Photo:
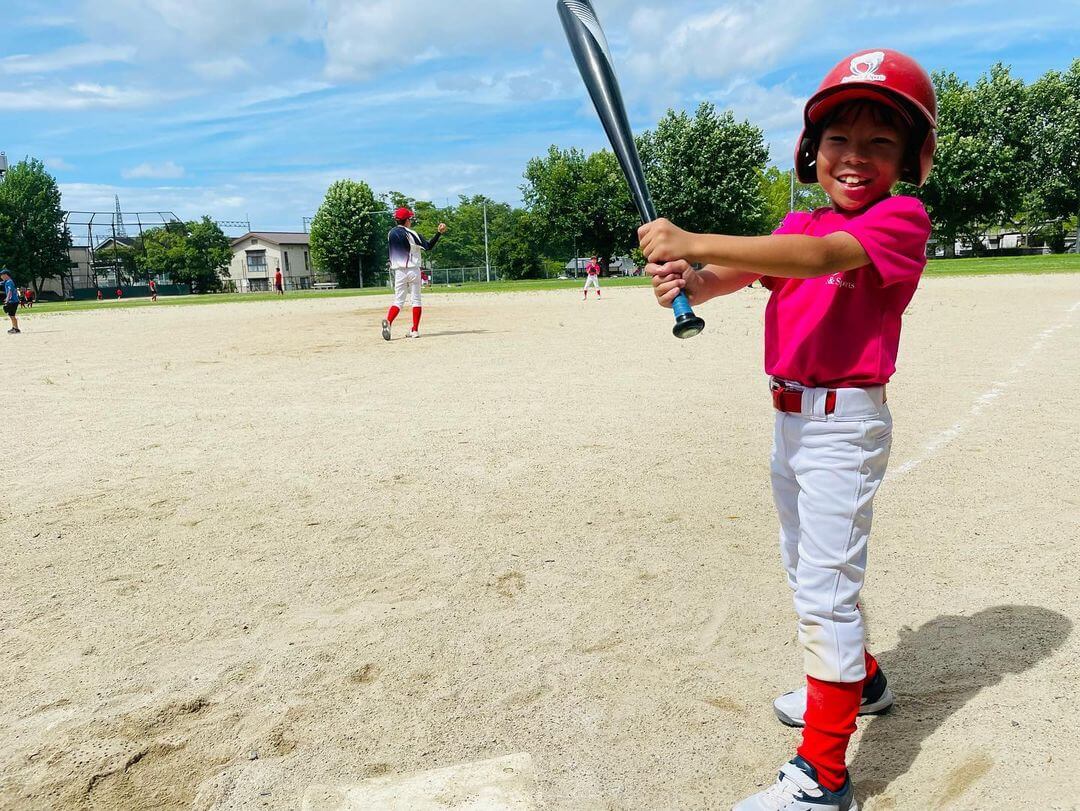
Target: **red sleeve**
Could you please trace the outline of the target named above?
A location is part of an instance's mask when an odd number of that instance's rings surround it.
[[[922,202],[912,197],[899,196],[887,198],[876,204],[860,216],[852,219],[841,229],[855,237],[865,251],[884,286],[901,282],[917,280],[926,266],[926,245],[931,233],[931,223]]]

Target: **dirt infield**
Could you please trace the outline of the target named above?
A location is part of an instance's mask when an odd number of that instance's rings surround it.
[[[773,719],[770,700],[802,679],[792,611],[779,563],[767,470],[772,418],[761,368],[761,289],[701,307],[708,331],[692,341],[677,342],[644,289],[622,289],[582,304],[576,292],[428,297],[421,339],[382,342],[377,329],[387,299],[335,299],[26,315],[21,336],[4,336],[6,479],[0,513],[4,587],[0,592],[0,809],[296,809],[311,784],[342,784],[522,753],[535,763],[539,809],[724,809],[771,778],[799,739]],[[1080,275],[927,280],[907,317],[899,373],[888,391],[896,428],[890,472],[878,498],[866,596],[873,642],[899,698],[891,716],[861,721],[851,769],[866,809],[1080,808],[1080,736],[1074,718],[1080,671],[1080,473],[1076,430],[1080,364]]]

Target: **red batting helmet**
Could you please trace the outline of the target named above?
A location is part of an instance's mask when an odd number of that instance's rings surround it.
[[[816,183],[817,179],[814,167],[821,123],[832,110],[846,102],[862,99],[883,103],[896,110],[911,124],[911,139],[902,169],[901,180],[922,186],[931,170],[936,143],[936,96],[930,76],[914,59],[896,51],[882,49],[874,51],[861,51],[842,60],[828,73],[816,92],[808,101],[804,110],[804,128],[797,145],[795,163],[798,180],[803,183]]]
[[[396,220],[403,221],[414,218],[414,212],[406,207],[400,207],[395,210],[394,216]]]

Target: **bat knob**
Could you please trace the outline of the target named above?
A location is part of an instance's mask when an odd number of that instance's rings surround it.
[[[699,334],[704,330],[705,324],[704,320],[691,312],[677,317],[673,330],[673,334],[680,339],[685,339],[693,337]]]

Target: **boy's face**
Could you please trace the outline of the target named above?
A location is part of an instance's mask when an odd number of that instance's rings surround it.
[[[901,175],[906,143],[906,132],[880,119],[863,107],[840,117],[823,130],[818,149],[816,167],[818,181],[838,209],[858,210],[886,196]]]

